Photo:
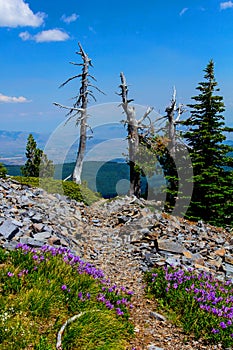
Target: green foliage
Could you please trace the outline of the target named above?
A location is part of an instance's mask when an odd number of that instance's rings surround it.
[[[75,315],[81,315],[76,320],[66,327],[62,336],[62,346],[63,350],[74,349],[102,349],[123,350],[132,336],[133,326],[128,322],[131,293],[126,288],[125,292],[118,290],[104,279],[104,272],[83,261],[64,247],[56,248],[45,246],[39,249],[34,249],[20,243],[16,249],[7,253],[0,247],[0,256],[4,256],[4,263],[1,267],[0,276],[0,348],[6,350],[19,350],[24,349],[51,350],[56,348],[56,339],[59,331],[66,321]],[[119,313],[119,307],[123,310]]]
[[[194,335],[197,340],[201,338],[205,340],[207,344],[213,343],[214,344],[222,343],[224,347],[232,348],[233,344],[233,323],[231,309],[228,305],[231,305],[232,291],[233,286],[231,281],[222,282],[216,279],[211,275],[204,272],[199,272],[191,269],[188,271],[181,268],[163,267],[165,268],[158,267],[144,276],[147,283],[146,291],[150,296],[155,297],[162,311],[167,317],[177,324],[181,325],[184,331],[188,335]]]
[[[79,202],[83,202],[88,205],[89,205],[96,201],[100,199],[100,195],[91,191],[87,186],[85,182],[81,185],[78,185],[73,182],[69,181],[65,181],[57,180],[50,178],[45,178],[25,177],[15,176],[11,177],[22,184],[34,187],[38,187],[42,188],[49,193],[64,195]]]
[[[22,174],[26,177],[37,177],[46,178],[53,177],[55,168],[52,161],[47,159],[47,155],[43,153],[42,149],[37,148],[37,144],[35,140],[34,139],[32,134],[29,134],[27,143],[26,148],[26,156],[27,160],[25,164],[21,169]]]
[[[192,108],[190,117],[182,123],[189,128],[183,135],[187,141],[193,165],[194,175],[194,187],[192,199],[187,215],[188,219],[198,220],[202,219],[212,224],[222,226],[227,224],[232,225],[233,221],[233,205],[232,201],[233,193],[233,172],[225,169],[233,166],[233,159],[228,155],[232,148],[222,143],[226,139],[224,132],[229,131],[233,131],[233,129],[225,127],[224,118],[222,114],[224,111],[223,97],[214,94],[219,91],[214,75],[214,64],[211,60],[204,71],[204,75],[205,81],[200,83],[196,89],[200,91],[199,95],[192,97],[195,103],[188,106]]]
[[[7,173],[7,169],[5,167],[1,162],[0,165],[0,178],[5,178]]]
[[[34,177],[38,177],[39,175],[39,168],[43,151],[38,148],[35,140],[32,134],[29,134],[27,141],[26,150],[26,156],[27,160],[25,164],[21,169],[22,173],[25,177],[30,177],[28,176]]]

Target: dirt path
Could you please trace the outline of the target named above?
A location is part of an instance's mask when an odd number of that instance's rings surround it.
[[[156,319],[152,314],[153,311],[158,313],[158,309],[155,302],[147,298],[144,289],[145,285],[143,279],[143,273],[140,271],[139,264],[130,254],[121,247],[117,249],[103,241],[103,245],[101,249],[101,253],[95,259],[90,261],[103,270],[108,278],[113,282],[120,286],[127,286],[135,292],[132,301],[133,306],[130,319],[135,327],[135,336],[127,350],[141,350],[145,349],[154,350],[170,349],[175,350],[222,349],[221,345],[207,346],[201,341],[196,341],[190,337],[189,338],[183,333],[181,328],[177,327],[167,320],[165,321]],[[89,223],[97,218],[101,224],[99,227],[89,227],[89,245],[93,244],[91,236],[93,232],[95,236],[99,232],[108,233],[109,243],[117,228],[112,228],[110,223],[114,220],[114,214],[102,205],[106,202],[102,201],[97,203],[86,209],[85,216],[89,218]],[[88,259],[88,255],[85,257]]]

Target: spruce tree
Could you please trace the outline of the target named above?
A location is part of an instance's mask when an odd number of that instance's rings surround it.
[[[25,177],[39,177],[40,165],[43,152],[41,149],[37,148],[37,144],[32,134],[29,134],[27,141],[26,150],[26,156],[27,160],[25,164],[21,169],[22,173]]]
[[[7,169],[5,167],[1,162],[0,165],[0,178],[5,178],[7,173]]]
[[[222,114],[225,110],[223,101],[223,97],[216,94],[219,90],[214,74],[214,63],[211,59],[204,71],[205,81],[199,83],[196,89],[199,90],[199,94],[191,98],[196,102],[187,106],[191,108],[191,115],[183,124],[188,127],[187,131],[182,134],[187,141],[193,165],[194,177],[193,175],[194,187],[191,203],[187,213],[188,218],[196,220],[203,220],[210,223],[221,226],[233,223],[232,205],[233,191],[233,173],[230,169],[233,165],[232,158],[228,155],[232,148],[224,144],[226,137],[223,132],[232,132],[233,129],[225,126],[224,116]]]

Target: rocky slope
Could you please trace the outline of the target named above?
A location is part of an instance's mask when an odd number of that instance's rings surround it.
[[[191,267],[214,273],[219,279],[233,278],[233,240],[231,232],[200,223],[194,223],[164,214],[156,210],[156,203],[150,203],[130,197],[119,198],[112,201],[102,200],[89,207],[59,195],[51,195],[40,189],[34,189],[23,186],[9,179],[5,180],[0,179],[0,245],[8,249],[13,249],[18,242],[24,243],[36,247],[46,244],[57,246],[66,246],[83,258],[104,270],[107,276],[118,284],[127,285],[135,290],[134,303],[135,307],[132,312],[132,320],[135,324],[136,338],[132,344],[137,350],[142,349],[158,350],[163,349],[217,349],[222,347],[205,347],[202,343],[191,340],[184,344],[185,337],[181,330],[167,322],[156,314],[156,306],[145,298],[143,287],[143,272],[154,266],[183,264],[187,268]],[[148,203],[153,210],[148,209]]]

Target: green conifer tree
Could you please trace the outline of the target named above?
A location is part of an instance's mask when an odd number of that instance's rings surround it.
[[[26,177],[39,177],[39,173],[41,160],[43,152],[41,149],[37,148],[37,144],[32,134],[29,134],[27,141],[26,150],[26,156],[27,160],[25,164],[21,169],[22,174]]]
[[[191,115],[183,124],[188,127],[187,131],[182,134],[187,141],[193,165],[194,177],[193,175],[194,187],[191,203],[186,216],[191,219],[197,220],[201,219],[212,224],[222,226],[233,223],[233,205],[232,201],[233,195],[233,172],[228,169],[233,166],[233,162],[228,153],[233,150],[223,142],[227,139],[223,132],[232,132],[233,129],[225,126],[224,116],[222,114],[225,110],[223,101],[223,97],[214,94],[219,91],[214,74],[214,63],[212,59],[204,70],[204,74],[205,81],[199,83],[197,89],[201,93],[191,98],[196,102],[187,106],[191,107]]]
[[[0,165],[0,178],[5,178],[7,173],[7,169],[5,167],[1,162]]]

